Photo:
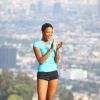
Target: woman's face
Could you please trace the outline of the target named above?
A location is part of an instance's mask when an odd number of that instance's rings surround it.
[[[52,36],[53,32],[53,28],[52,27],[48,27],[44,30],[43,34],[43,38],[47,41],[49,41]]]

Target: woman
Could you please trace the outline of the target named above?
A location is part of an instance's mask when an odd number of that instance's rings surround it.
[[[43,24],[41,29],[42,33],[42,39],[35,42],[33,46],[33,49],[36,57],[39,63],[37,75],[37,86],[38,100],[53,100],[54,96],[55,95],[58,83],[58,78],[57,63],[59,62],[60,56],[60,52],[59,50],[62,46],[62,42],[56,43],[54,40],[51,44],[50,38],[51,39],[53,32],[53,26],[51,24],[47,23]]]

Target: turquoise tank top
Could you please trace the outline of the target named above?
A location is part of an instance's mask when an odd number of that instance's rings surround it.
[[[57,65],[54,59],[56,52],[56,44],[58,43],[54,42],[54,49],[49,56],[44,62],[43,64],[39,64],[38,62],[38,72],[48,72],[57,70]],[[49,43],[51,44],[46,44],[41,40],[36,41],[33,45],[35,47],[39,48],[41,52],[42,56],[46,54],[51,47],[52,42]]]

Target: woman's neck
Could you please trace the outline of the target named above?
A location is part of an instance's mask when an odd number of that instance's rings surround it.
[[[43,38],[42,37],[42,41],[46,42],[50,42],[49,41]]]
[[[46,44],[49,44],[51,42],[49,40],[45,40],[44,38],[40,39]]]

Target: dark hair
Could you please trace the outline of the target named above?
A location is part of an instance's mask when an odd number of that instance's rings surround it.
[[[51,27],[53,30],[53,26],[49,23],[46,23],[42,25],[41,30],[43,32],[44,32],[46,28]]]

